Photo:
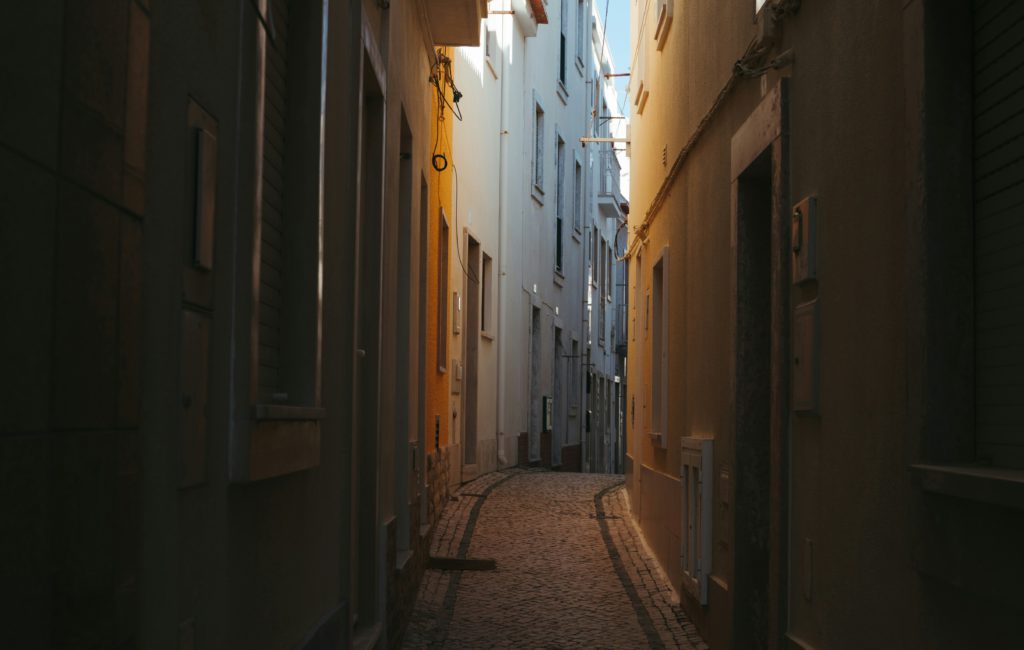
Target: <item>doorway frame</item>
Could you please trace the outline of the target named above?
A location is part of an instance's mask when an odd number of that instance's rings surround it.
[[[368,643],[374,642],[382,635],[384,617],[385,573],[381,522],[380,423],[379,403],[381,375],[380,371],[381,309],[384,210],[388,96],[386,66],[366,18],[363,13],[359,69],[356,222],[356,341],[356,357],[353,369],[353,426],[351,487],[350,614],[349,627],[355,639]],[[364,137],[368,128],[379,129],[373,136],[379,147],[368,153]],[[364,244],[367,226],[376,228],[372,251]],[[375,110],[366,110],[370,96],[380,103]],[[370,373],[370,382],[362,382],[360,365]],[[371,322],[376,325],[375,335],[366,340]],[[373,572],[369,581],[359,568]],[[371,174],[367,163],[373,164],[377,178]],[[369,253],[373,254],[368,263],[363,258]]]
[[[737,321],[738,269],[739,178],[764,154],[770,155],[771,171],[771,197],[769,306],[771,317],[769,336],[769,429],[768,568],[767,583],[769,606],[765,632],[769,647],[784,647],[784,637],[788,630],[789,577],[789,509],[791,412],[790,407],[790,332],[792,308],[790,265],[790,170],[789,79],[783,77],[763,95],[762,100],[731,138],[731,207],[730,240],[732,256],[731,271],[731,322],[734,327]],[[730,358],[732,414],[736,413],[737,366],[735,353]],[[748,620],[747,612],[738,611],[735,587],[732,588],[732,621]],[[734,331],[733,340],[738,343],[739,331]],[[736,418],[733,423],[734,436],[739,422]]]
[[[463,484],[478,477],[480,464],[479,425],[479,368],[481,281],[483,247],[481,238],[468,227],[463,227],[460,245],[464,253],[462,258],[469,272],[463,270],[463,294],[465,298],[462,350],[463,377],[461,391],[461,446],[459,452]],[[473,463],[468,462],[467,455],[470,450],[469,438],[472,433],[473,438],[472,449]],[[469,273],[476,275],[476,281]],[[473,250],[475,246],[475,259]]]

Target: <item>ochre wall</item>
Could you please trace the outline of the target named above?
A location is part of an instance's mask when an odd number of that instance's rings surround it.
[[[773,468],[791,478],[786,539],[769,541],[788,563],[780,571],[789,591],[773,595],[774,606],[789,606],[783,629],[815,648],[1002,646],[1020,603],[999,579],[966,577],[999,575],[991,568],[1007,560],[1003,539],[1021,539],[1020,512],[975,504],[942,504],[913,481],[910,466],[922,459],[921,437],[932,432],[914,430],[907,378],[922,370],[910,365],[917,335],[911,304],[920,288],[908,279],[909,255],[916,245],[906,224],[923,206],[909,202],[916,178],[908,144],[924,113],[907,110],[906,100],[922,81],[907,63],[914,34],[922,30],[919,4],[930,5],[936,17],[947,12],[928,2],[803,3],[798,13],[784,18],[773,56],[792,47],[794,64],[760,78],[740,79],[716,111],[677,176],[630,265],[630,291],[643,276],[636,304],[636,340],[630,339],[628,400],[635,399],[636,415],[629,428],[634,512],[661,564],[679,590],[679,437],[689,435],[713,435],[716,477],[708,483],[715,492],[713,583],[706,608],[685,595],[682,601],[714,648],[732,644],[735,550],[746,541],[735,536],[736,511],[722,503],[722,485],[735,489],[736,459],[733,369],[736,363],[735,264],[732,139],[767,94],[788,77],[788,175],[781,189],[788,194],[785,213],[804,196],[818,197],[818,279],[815,289],[792,289],[790,308],[816,294],[821,308],[820,416],[792,416],[787,468]],[[655,51],[651,15],[642,39],[647,59],[634,65],[633,92],[641,76],[650,95],[642,115],[632,117],[631,240],[682,147],[711,106],[756,31],[751,3],[675,3],[675,18],[663,51]],[[652,265],[665,245],[670,248],[669,425],[667,450],[655,448],[650,439],[650,346],[642,324]],[[945,569],[927,577],[923,568],[930,557],[943,557]],[[719,481],[721,470],[731,471],[729,484]],[[946,313],[925,314],[923,319],[950,318]]]
[[[441,371],[437,363],[438,345],[438,310],[443,298],[438,295],[439,283],[439,233],[443,210],[449,220],[449,279],[451,274],[454,228],[451,218],[452,210],[452,130],[453,116],[447,107],[441,113],[436,92],[432,87],[430,98],[432,109],[430,140],[432,151],[446,156],[449,166],[442,172],[428,166],[429,202],[427,213],[427,248],[426,360],[427,411],[425,415],[427,448],[428,453],[434,449],[435,423],[439,421],[439,437],[438,446],[442,448],[449,444],[449,375],[452,369]],[[448,360],[453,356],[453,344],[451,338],[451,282],[448,281],[449,291],[443,302],[447,311],[448,332],[443,334],[448,340]],[[438,48],[448,57],[454,56],[454,48]]]

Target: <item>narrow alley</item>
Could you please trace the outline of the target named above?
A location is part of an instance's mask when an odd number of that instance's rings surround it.
[[[511,469],[489,474],[463,485],[443,513],[431,543],[431,564],[426,570],[404,644],[405,648],[681,648],[692,650],[707,648],[681,609],[669,583],[632,522],[621,476]],[[483,569],[461,570],[467,560]]]
[[[7,0],[0,15],[0,650],[316,650],[642,648],[737,650],[1021,650],[1024,637],[1024,0]]]

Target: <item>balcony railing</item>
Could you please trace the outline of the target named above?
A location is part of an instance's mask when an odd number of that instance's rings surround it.
[[[622,218],[624,215],[621,207],[625,200],[621,193],[620,184],[621,169],[616,155],[610,147],[601,151],[599,155],[598,171],[599,175],[598,182],[598,203],[602,212],[603,216],[611,218]]]

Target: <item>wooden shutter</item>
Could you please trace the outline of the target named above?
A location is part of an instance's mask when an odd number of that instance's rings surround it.
[[[262,179],[262,216],[260,249],[259,362],[259,387],[262,399],[268,399],[282,390],[280,379],[281,336],[285,266],[284,253],[284,212],[287,99],[288,29],[288,0],[268,0],[268,22],[271,27],[267,40],[265,70]]]
[[[1014,0],[974,1],[974,75],[973,104],[976,351],[976,437],[979,457],[1000,466],[1024,467],[1024,3]]]

